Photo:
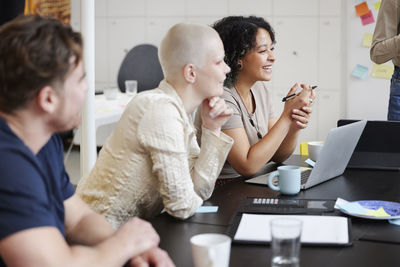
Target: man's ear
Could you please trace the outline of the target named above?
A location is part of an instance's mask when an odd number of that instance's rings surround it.
[[[186,64],[183,69],[183,74],[186,81],[190,83],[195,83],[196,79],[196,75],[195,66],[193,64],[189,63],[190,64]]]
[[[56,110],[59,100],[59,96],[55,89],[51,86],[44,86],[39,92],[36,99],[37,99],[37,104],[40,109],[48,113],[52,113]]]

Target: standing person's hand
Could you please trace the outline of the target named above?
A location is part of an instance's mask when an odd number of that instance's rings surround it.
[[[221,128],[225,123],[232,115],[232,111],[226,104],[224,100],[218,97],[213,97],[209,99],[205,99],[202,103],[201,113],[203,126],[213,132],[219,135]]]

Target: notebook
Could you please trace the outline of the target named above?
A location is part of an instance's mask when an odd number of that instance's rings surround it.
[[[347,165],[367,122],[366,120],[363,120],[340,127],[331,129],[320,152],[318,159],[313,168],[302,168],[302,183],[301,188],[306,189],[341,175],[344,171]],[[245,181],[248,183],[251,183],[267,185],[268,174],[259,176]]]
[[[270,221],[277,218],[295,218],[302,221],[303,226],[300,240],[303,245],[310,245],[319,246],[323,245],[328,246],[347,246],[351,245],[350,232],[350,221],[347,217],[333,216],[296,215],[280,215],[258,214],[252,214],[244,213],[242,214],[237,214],[228,230],[228,235],[232,236],[235,243],[265,244],[271,242]]]
[[[400,130],[400,122],[396,121],[368,121],[357,145],[347,166],[349,168],[393,170],[398,171],[400,170],[400,140],[399,136]],[[337,124],[340,126],[355,122],[355,120],[339,120]]]

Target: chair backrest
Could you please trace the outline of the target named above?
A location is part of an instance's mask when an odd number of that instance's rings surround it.
[[[118,74],[118,85],[121,91],[125,93],[125,80],[138,80],[138,92],[155,88],[159,85],[159,82],[163,79],[163,75],[160,63],[158,57],[158,50],[156,46],[149,44],[143,44],[134,47],[128,52],[121,64]]]

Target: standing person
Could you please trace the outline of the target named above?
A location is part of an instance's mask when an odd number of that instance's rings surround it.
[[[158,88],[140,93],[128,104],[119,122],[100,152],[99,157],[93,169],[87,177],[83,177],[78,185],[77,190],[81,197],[96,211],[105,215],[109,222],[116,228],[132,216],[149,217],[159,214],[163,208],[171,215],[183,219],[190,217],[202,203],[211,196],[215,183],[232,145],[232,139],[220,131],[221,127],[231,115],[231,110],[227,108],[225,102],[219,98],[223,91],[223,84],[227,74],[230,70],[224,61],[224,48],[217,32],[210,27],[193,24],[177,24],[170,29],[162,41],[159,51],[159,56],[165,79],[160,83]],[[197,143],[195,131],[190,114],[202,104],[203,132],[201,150]]]
[[[394,66],[394,72],[392,76],[390,88],[390,94],[387,119],[390,120],[400,121],[400,35],[399,37],[400,29],[400,1],[396,0],[382,0],[373,37],[370,53],[371,60],[377,64],[382,64],[392,59]]]
[[[282,162],[291,155],[295,148],[300,130],[306,128],[311,110],[310,106],[314,98],[314,94],[309,86],[301,85],[303,90],[285,103],[283,112],[280,116],[275,112],[271,98],[271,93],[264,82],[272,80],[272,70],[275,59],[274,51],[275,41],[274,32],[270,24],[260,17],[229,16],[218,21],[213,26],[223,40],[226,56],[226,61],[231,70],[226,79],[223,97],[233,112],[233,116],[222,126],[222,131],[234,139],[234,144],[228,156],[227,161],[221,173],[220,178],[234,178],[240,176],[251,176],[262,170],[263,166],[269,161]],[[294,94],[299,85],[295,84],[287,95]],[[197,115],[195,124],[199,125],[201,120]],[[220,184],[225,181],[219,180]]]
[[[132,219],[115,232],[102,216],[95,213],[75,194],[63,163],[63,148],[60,138],[54,133],[75,128],[80,123],[80,113],[86,96],[87,88],[82,60],[82,44],[81,35],[56,20],[42,18],[38,16],[22,16],[0,27],[0,206],[0,266],[28,266],[32,267],[61,266],[122,266],[129,261],[130,266],[141,266],[146,263],[158,266],[174,266],[167,254],[158,248],[159,237],[150,224],[137,218]]]

